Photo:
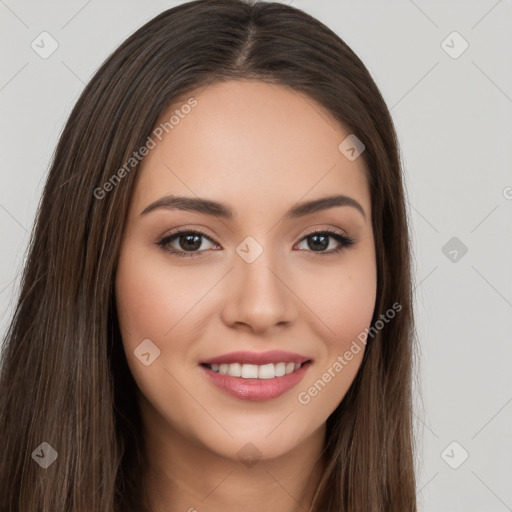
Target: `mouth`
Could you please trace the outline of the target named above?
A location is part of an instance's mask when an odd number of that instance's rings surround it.
[[[238,362],[229,364],[216,364],[200,363],[204,368],[220,374],[243,379],[269,379],[280,378],[293,373],[297,371],[305,365],[312,362],[310,359],[302,363],[287,362],[271,363],[261,365],[251,364],[243,364]]]
[[[275,399],[293,388],[302,380],[309,368],[313,363],[313,359],[297,354],[279,351],[272,351],[267,353],[244,352],[231,353],[208,360],[200,362],[199,366],[212,384],[225,393],[238,399],[256,401],[265,401]]]

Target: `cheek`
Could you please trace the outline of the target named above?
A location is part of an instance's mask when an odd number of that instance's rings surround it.
[[[204,294],[206,281],[199,276],[177,269],[173,272],[169,272],[169,266],[154,258],[142,255],[127,255],[120,259],[116,280],[116,299],[119,318],[122,334],[130,348],[133,348],[144,339],[162,340],[168,336],[173,337],[172,333],[191,320],[188,315]]]
[[[171,370],[174,374],[173,362],[179,364],[186,356],[188,339],[184,331],[193,331],[191,309],[204,292],[204,281],[199,280],[194,284],[187,280],[179,268],[170,273],[168,265],[162,264],[160,259],[132,247],[120,256],[115,282],[116,302],[122,341],[129,368],[144,398],[141,404],[146,404],[146,399],[164,415],[170,394],[182,410],[187,401],[179,402],[180,397],[179,388],[166,370]],[[150,365],[146,365],[138,356],[149,352]],[[172,343],[172,350],[168,350],[170,340]],[[151,343],[146,342],[142,341],[150,339]],[[143,351],[138,347],[145,347]]]
[[[194,345],[194,340],[201,335],[201,323],[205,315],[202,299],[208,289],[213,286],[219,277],[211,275],[211,269],[193,270],[177,267],[171,269],[165,257],[131,247],[120,256],[115,284],[117,309],[123,345],[129,367],[134,378],[142,392],[156,402],[160,393],[167,393],[176,384],[167,371],[177,376],[181,373],[190,359],[190,352]],[[139,348],[149,346],[158,356],[149,366],[145,366],[136,355],[148,352]],[[151,340],[151,344],[140,345],[147,339]],[[166,397],[162,396],[162,404],[166,401]]]
[[[333,350],[345,350],[357,336],[369,326],[374,312],[377,289],[377,279],[376,268],[372,250],[367,253],[355,253],[337,263],[336,267],[332,266],[322,268],[318,266],[315,272],[300,269],[295,279],[297,296],[306,298],[304,302],[310,312],[306,314],[310,324],[316,331],[317,337],[324,342],[324,348],[332,354]],[[303,276],[310,276],[306,280]]]
[[[377,287],[377,277],[375,264],[371,253],[368,258],[361,258],[346,265],[336,272],[315,273],[315,293],[307,293],[305,286],[301,294],[310,298],[307,305],[316,314],[310,314],[310,327],[314,326],[316,337],[322,340],[322,351],[308,378],[302,383],[297,394],[297,402],[304,407],[303,415],[314,423],[319,416],[324,420],[333,412],[345,395],[359,370],[364,355],[365,345],[365,333],[370,326],[375,306]]]
[[[366,328],[369,327],[374,311],[376,296],[376,282],[373,273],[371,272],[365,275],[351,276],[341,284],[335,295],[330,302],[330,310],[332,322],[329,324],[334,332],[334,338],[331,342],[340,349],[344,349],[354,339]]]

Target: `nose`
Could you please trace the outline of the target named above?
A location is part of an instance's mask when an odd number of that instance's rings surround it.
[[[257,334],[262,334],[278,326],[282,326],[294,321],[297,313],[295,302],[295,296],[286,278],[286,273],[270,257],[270,251],[265,251],[251,264],[236,256],[234,267],[228,275],[229,282],[227,286],[229,290],[222,312],[223,321],[232,328],[240,328],[241,326]]]

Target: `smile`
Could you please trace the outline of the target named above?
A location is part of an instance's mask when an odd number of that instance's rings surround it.
[[[228,375],[232,377],[237,377],[245,379],[271,379],[284,376],[292,373],[300,369],[303,363],[285,362],[280,362],[275,364],[271,363],[262,365],[237,363],[227,364],[206,364],[205,366],[211,370],[219,373],[223,375]]]
[[[267,401],[277,398],[297,386],[313,363],[313,359],[303,355],[276,350],[262,353],[254,352],[233,352],[201,361],[198,366],[206,376],[209,383],[227,395],[243,400],[258,401]]]

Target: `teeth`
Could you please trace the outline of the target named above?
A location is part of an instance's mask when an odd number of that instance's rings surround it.
[[[286,364],[284,363],[277,363],[275,366],[275,376],[278,377],[282,376],[286,374]]]
[[[229,365],[228,366],[227,364],[228,368],[227,374],[234,377],[241,377],[242,373],[242,365],[238,363],[234,363]]]
[[[267,365],[263,365],[259,366],[258,371],[258,378],[263,379],[267,379],[274,378],[275,376],[275,365],[273,364],[265,364]]]
[[[235,363],[229,364],[213,364],[209,365],[210,369],[219,373],[235,377],[248,378],[270,379],[283,376],[291,373],[297,370],[302,366],[300,363],[287,362],[282,362],[275,364],[270,364],[260,365]]]
[[[241,376],[244,378],[258,378],[258,367],[257,365],[247,364],[243,364],[242,367],[242,371]]]

